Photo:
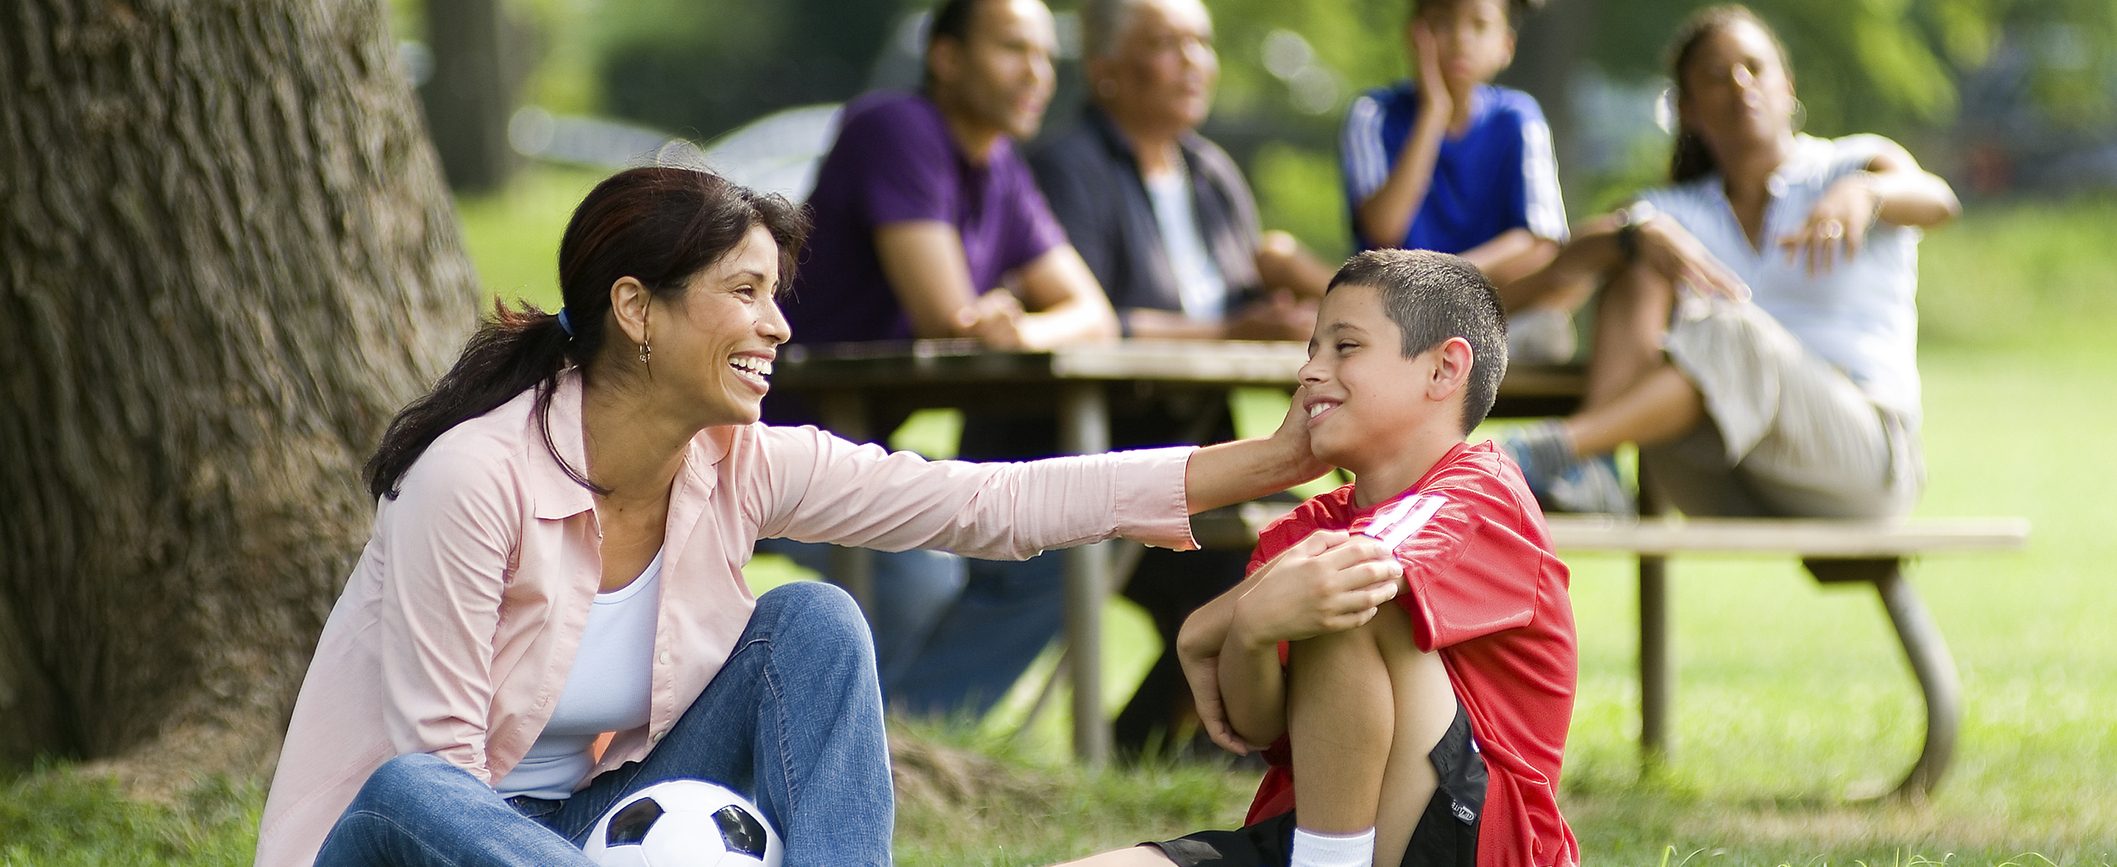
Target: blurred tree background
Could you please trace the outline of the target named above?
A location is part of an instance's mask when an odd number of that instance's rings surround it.
[[[1791,51],[1808,130],[1825,136],[1865,130],[1896,137],[1971,198],[2117,187],[2117,109],[2117,5],[2104,0],[1759,0],[1751,5],[1778,28]],[[520,33],[493,75],[520,77],[514,98],[555,114],[606,117],[701,142],[780,108],[845,100],[867,88],[914,86],[921,0],[742,2],[738,0],[643,0],[619,5],[572,0],[501,0],[495,8]],[[1335,158],[1336,127],[1348,102],[1362,90],[1402,77],[1407,69],[1401,37],[1409,0],[1211,0],[1223,69],[1219,99],[1206,131],[1230,149],[1249,172],[1269,224],[1289,229],[1329,255],[1348,245]],[[1665,41],[1699,0],[1553,0],[1523,23],[1516,63],[1501,79],[1538,97],[1554,125],[1569,206],[1577,216],[1605,208],[1660,176],[1668,148],[1654,109],[1665,83]],[[399,32],[418,57],[434,23],[419,0],[394,0]],[[1046,129],[1068,125],[1078,98],[1071,61]],[[1067,32],[1072,2],[1055,2]]]

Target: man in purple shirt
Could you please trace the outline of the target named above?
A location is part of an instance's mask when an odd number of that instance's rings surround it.
[[[1059,228],[1013,142],[1034,135],[1053,91],[1054,26],[1050,11],[1038,0],[952,0],[937,11],[926,55],[926,81],[922,94],[871,93],[847,104],[836,143],[821,165],[810,203],[814,221],[807,258],[797,275],[793,302],[785,306],[795,343],[939,337],[974,337],[995,348],[1044,348],[1117,336],[1116,320],[1099,286]]]
[[[1118,322],[1105,294],[1051,213],[1014,144],[1035,134],[1053,92],[1055,31],[1052,14],[1039,0],[945,0],[932,17],[922,93],[865,95],[846,106],[837,140],[821,166],[809,201],[815,223],[785,311],[795,344],[968,336],[994,348],[1040,349],[1118,337]],[[1058,631],[1064,589],[1055,555],[1021,563],[964,562],[949,555],[917,551],[875,555],[874,631],[884,692],[894,706],[926,714],[988,709]],[[1013,457],[1038,445],[1020,441],[1012,427],[984,417],[966,419],[962,456],[973,458]],[[789,396],[775,395],[766,402],[766,419],[779,424],[814,423],[817,417]],[[790,554],[812,568],[824,564],[820,547],[774,545],[760,549]],[[870,430],[885,436],[901,419],[871,419]]]

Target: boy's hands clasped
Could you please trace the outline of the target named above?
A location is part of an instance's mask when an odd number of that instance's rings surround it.
[[[1341,531],[1318,531],[1294,545],[1259,569],[1253,585],[1236,600],[1229,640],[1254,649],[1356,628],[1374,618],[1377,608],[1398,595],[1403,570],[1391,551],[1374,539]]]

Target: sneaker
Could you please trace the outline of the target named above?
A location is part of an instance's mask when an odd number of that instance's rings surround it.
[[[1531,492],[1545,511],[1571,513],[1602,513],[1629,517],[1637,515],[1636,502],[1624,487],[1611,455],[1572,460],[1556,466],[1547,466],[1547,461],[1539,460],[1524,436],[1508,436],[1499,440],[1499,445],[1520,468]]]
[[[1598,513],[1629,517],[1637,515],[1636,501],[1623,485],[1612,456],[1606,454],[1574,461],[1558,473],[1548,486],[1548,498],[1540,497],[1547,510],[1574,513]]]

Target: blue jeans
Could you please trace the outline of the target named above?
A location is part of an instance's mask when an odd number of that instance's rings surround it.
[[[504,799],[474,776],[432,755],[414,754],[393,758],[372,774],[324,842],[317,865],[591,865],[580,850],[598,818],[622,797],[659,781],[682,778],[708,779],[749,794],[784,837],[786,865],[889,865],[894,812],[891,776],[877,684],[866,626],[848,596],[831,585],[799,582],[765,593],[722,670],[645,759],[605,772],[567,800]]]

